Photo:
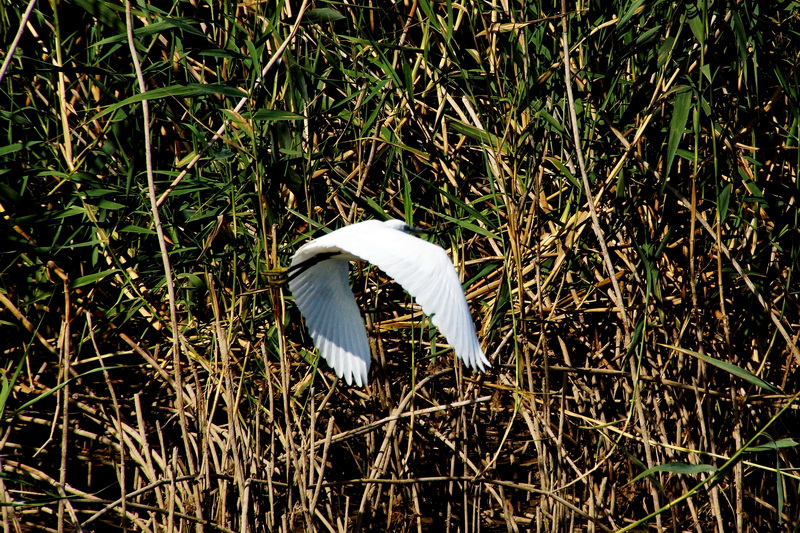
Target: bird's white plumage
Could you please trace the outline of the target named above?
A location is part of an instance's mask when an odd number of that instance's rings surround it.
[[[371,220],[344,227],[307,243],[299,248],[292,258],[289,286],[316,346],[334,371],[348,383],[362,386],[366,383],[370,362],[370,350],[363,321],[349,285],[348,274],[349,261],[360,259],[374,264],[398,282],[418,303],[468,367],[483,370],[490,365],[480,346],[460,281],[450,259],[442,248],[406,233],[407,225],[397,220],[382,221]],[[319,261],[320,254],[331,255]]]

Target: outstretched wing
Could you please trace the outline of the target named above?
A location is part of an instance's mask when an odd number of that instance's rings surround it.
[[[452,262],[444,250],[440,247],[396,229],[382,222],[372,220],[344,227],[307,244],[319,252],[335,249],[374,264],[400,284],[418,303],[468,367],[483,370],[491,366],[485,356],[478,340],[461,284]],[[299,250],[297,255],[301,255],[304,247]]]
[[[333,258],[325,259],[301,271],[289,281],[289,287],[297,305],[305,319],[306,325],[321,355],[339,376],[350,385],[354,382],[359,386],[366,385],[370,361],[370,350],[364,324],[349,284],[348,273],[349,264],[347,258]]]

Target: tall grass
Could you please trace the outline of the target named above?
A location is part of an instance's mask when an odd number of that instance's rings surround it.
[[[127,5],[113,0],[64,0],[12,5],[0,13],[5,70],[0,76],[0,113],[5,124],[0,156],[2,372],[0,376],[0,498],[4,530],[273,530],[622,531],[795,531],[798,523],[798,271],[798,72],[800,13],[797,2],[491,2],[158,2]],[[369,265],[353,267],[352,283],[369,330],[374,360],[368,388],[345,387],[319,360],[289,292],[268,288],[264,271],[287,262],[300,243],[348,223],[389,216],[430,228],[457,264],[483,346],[494,367],[485,375],[466,372],[405,292]]]

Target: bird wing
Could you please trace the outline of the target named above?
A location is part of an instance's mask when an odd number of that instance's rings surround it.
[[[491,365],[485,356],[478,340],[461,284],[452,262],[441,247],[390,227],[379,221],[371,220],[348,226],[328,234],[301,247],[296,254],[299,263],[318,253],[335,249],[374,264],[400,284],[418,303],[468,367],[483,370]]]
[[[370,361],[370,350],[364,324],[349,284],[348,273],[349,263],[347,258],[329,258],[313,265],[289,281],[289,287],[297,305],[305,319],[306,325],[321,355],[341,378],[345,379],[349,386],[354,382],[360,387],[366,385]],[[310,249],[306,247],[317,242],[313,241],[298,250],[291,264],[298,264],[318,253],[337,250],[333,249],[327,250],[323,247]]]

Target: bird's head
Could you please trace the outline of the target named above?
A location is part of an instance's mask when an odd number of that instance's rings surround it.
[[[384,224],[391,228],[405,233],[412,234],[430,234],[432,231],[411,226],[400,220],[394,219],[390,219],[384,222]]]

